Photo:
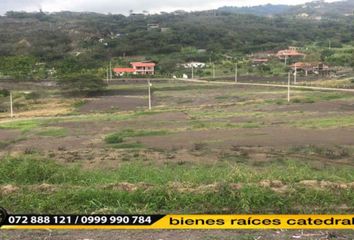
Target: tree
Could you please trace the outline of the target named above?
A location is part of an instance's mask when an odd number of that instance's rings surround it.
[[[105,87],[106,86],[102,79],[96,75],[84,73],[86,74],[83,74],[74,73],[62,77],[59,81],[58,79],[58,84],[61,88],[64,91],[68,92],[72,94],[85,94],[89,93],[102,91]]]
[[[335,51],[334,51],[330,49],[324,49],[321,53],[321,61],[326,61],[328,57],[332,57],[330,56],[334,55]]]
[[[3,75],[12,77],[16,79],[17,80],[29,80],[33,79],[34,70],[36,69],[36,59],[30,56],[12,56],[8,57],[1,57],[0,60],[0,73]]]

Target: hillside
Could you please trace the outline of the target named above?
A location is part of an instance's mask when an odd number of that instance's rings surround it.
[[[178,12],[151,15],[133,14],[129,16],[86,12],[64,12],[52,13],[36,12],[32,13],[20,12],[8,12],[6,16],[0,17],[0,78],[33,79],[44,79],[69,73],[91,72],[105,77],[107,63],[113,59],[115,65],[129,66],[129,61],[151,60],[158,63],[158,72],[163,75],[168,75],[174,73],[178,65],[189,61],[216,62],[221,62],[226,59],[245,59],[246,55],[261,51],[275,51],[292,46],[306,47],[310,46],[313,50],[310,60],[328,60],[328,64],[333,64],[343,66],[353,66],[351,45],[353,45],[354,33],[353,16],[317,19],[312,17],[299,17],[295,14],[277,14],[271,17],[218,11]],[[349,48],[341,52],[323,51],[328,48],[329,44],[334,48]],[[275,7],[270,4],[269,8]]]
[[[326,18],[336,18],[348,16],[353,16],[354,10],[354,0],[340,1],[336,2],[328,3],[322,0],[318,0],[320,1],[315,1],[296,6],[290,9],[286,14],[291,14],[300,17],[317,19]]]
[[[329,42],[347,43],[353,40],[354,30],[350,20],[336,21],[316,21],[278,17],[271,18],[249,15],[221,13],[214,17],[209,11],[192,13],[153,15],[148,16],[138,15],[126,17],[122,15],[106,15],[94,13],[77,13],[65,12],[48,14],[42,13],[21,13],[11,12],[0,18],[0,55],[31,55],[46,61],[54,61],[60,59],[67,54],[87,54],[96,59],[106,59],[113,56],[167,54],[178,52],[187,47],[193,47],[197,49],[204,49],[210,52],[228,52],[249,53],[254,51],[272,49],[279,49],[290,44],[303,44],[311,42]]]
[[[271,16],[279,14],[283,14],[291,9],[291,6],[287,5],[278,5],[269,4],[265,5],[256,6],[248,7],[222,7],[218,9],[218,11],[223,12],[233,13],[240,14],[251,14],[261,16]]]
[[[354,0],[338,1],[329,3],[323,0],[319,0],[317,1],[313,1],[303,4],[293,6],[287,5],[276,5],[270,4],[257,6],[247,7],[223,7],[218,9],[218,11],[223,12],[233,13],[240,14],[251,14],[261,16],[270,16],[279,15],[291,17],[296,17],[312,19],[333,18],[343,17],[348,16],[352,16],[354,11]]]

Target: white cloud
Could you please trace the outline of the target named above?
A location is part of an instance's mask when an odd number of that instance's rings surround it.
[[[75,11],[86,11],[106,13],[118,13],[127,14],[129,10],[133,10],[136,12],[141,12],[145,10],[155,13],[162,11],[173,11],[178,9],[191,10],[199,10],[214,9],[223,6],[247,6],[265,4],[269,3],[276,4],[299,4],[309,1],[307,0],[255,0],[251,2],[247,0],[148,0],[73,0],[0,0],[0,15],[10,10],[36,11],[40,9],[44,11],[53,12],[66,10]]]

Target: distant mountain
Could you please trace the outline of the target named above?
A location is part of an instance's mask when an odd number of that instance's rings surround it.
[[[337,1],[335,2],[329,3],[323,0],[316,0],[303,4],[294,6],[284,5],[274,5],[270,4],[250,7],[222,7],[217,10],[221,12],[240,14],[251,14],[261,16],[269,16],[280,15],[301,18],[314,19],[318,20],[324,18],[334,18],[350,16],[354,16],[354,0]]]
[[[280,5],[266,4],[268,5],[264,5],[249,7],[222,7],[218,9],[218,11],[223,12],[229,13],[244,14],[251,14],[261,16],[269,16],[282,14],[290,10],[292,6],[286,5]]]
[[[314,1],[300,5],[295,6],[290,9],[286,14],[298,16],[298,17],[318,19],[323,18],[328,18],[348,16],[352,16],[354,11],[354,0],[339,1],[330,3],[326,2],[323,0],[317,0],[319,1]]]

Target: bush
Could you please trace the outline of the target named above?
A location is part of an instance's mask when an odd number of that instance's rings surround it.
[[[4,89],[0,89],[0,97],[6,97],[10,95],[10,92],[8,90]]]
[[[105,142],[109,144],[111,144],[122,143],[124,140],[120,133],[113,133],[115,134],[111,134],[105,137]]]

